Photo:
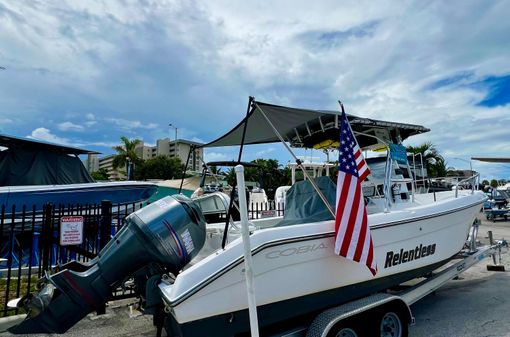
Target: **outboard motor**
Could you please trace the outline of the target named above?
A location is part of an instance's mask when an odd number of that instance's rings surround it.
[[[162,199],[133,213],[126,218],[126,224],[104,248],[95,259],[86,264],[72,263],[64,265],[64,269],[53,275],[48,274],[40,280],[40,289],[38,293],[29,295],[21,299],[17,305],[27,310],[27,318],[21,323],[8,330],[13,333],[64,333],[85,316],[103,305],[124,279],[146,265],[152,263],[156,263],[175,275],[196,255],[204,245],[206,230],[204,217],[199,207],[190,199],[181,195],[174,195]]]

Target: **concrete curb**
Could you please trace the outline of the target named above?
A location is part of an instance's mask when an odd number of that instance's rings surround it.
[[[20,314],[18,315],[11,316],[5,317],[1,317],[0,320],[0,332],[5,332],[9,328],[17,324],[18,324],[24,320],[26,316],[26,314]]]

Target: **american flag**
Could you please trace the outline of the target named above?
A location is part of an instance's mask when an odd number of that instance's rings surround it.
[[[369,268],[374,276],[377,272],[377,266],[374,257],[373,244],[368,224],[366,207],[364,201],[362,192],[361,183],[370,173],[369,169],[347,119],[345,112],[342,112],[341,119],[339,153],[339,160],[337,186],[337,192],[335,228],[335,253],[354,261],[365,264]]]

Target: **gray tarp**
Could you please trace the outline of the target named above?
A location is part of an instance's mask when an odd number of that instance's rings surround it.
[[[38,150],[17,148],[0,151],[0,186],[42,185],[54,185],[80,183],[89,183],[94,181],[88,173],[79,158],[65,154],[40,149]]]
[[[315,110],[292,108],[268,104],[254,101],[248,116],[230,131],[219,138],[203,146],[206,147],[214,147],[240,145],[243,131],[244,122],[248,117],[248,125],[244,144],[258,144],[278,142],[278,138],[261,113],[263,111],[286,141],[297,147],[309,147],[329,139],[335,140],[339,139],[338,130],[336,121],[341,112],[337,111]],[[403,140],[412,135],[430,131],[426,127],[417,125],[389,122],[348,115],[349,120],[354,131],[364,132],[375,135],[376,129],[391,130],[398,133]],[[372,146],[378,142],[374,138],[357,136],[360,147]]]
[[[276,226],[286,226],[320,221],[331,220],[333,217],[324,203],[309,181],[301,181],[296,183],[288,190],[286,199],[284,215],[283,219]],[[334,210],[335,209],[336,195],[336,186],[330,177],[319,177],[314,180]]]

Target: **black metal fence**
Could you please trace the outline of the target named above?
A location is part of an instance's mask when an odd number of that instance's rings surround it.
[[[43,276],[46,271],[54,272],[58,270],[59,266],[73,260],[80,262],[87,262],[95,258],[100,250],[105,246],[124,224],[127,215],[145,205],[138,203],[112,205],[110,201],[104,201],[100,204],[87,205],[57,205],[47,204],[41,209],[25,206],[19,207],[13,206],[8,208],[2,205],[0,209],[0,317],[19,313],[19,309],[7,307],[9,301],[26,295],[36,290],[37,280]],[[62,240],[61,234],[62,220],[70,217],[78,217],[83,226],[81,244],[66,245]],[[250,220],[283,215],[283,204],[272,202],[250,204],[248,213]],[[119,288],[112,295],[112,299],[118,299],[133,296],[132,290]]]
[[[250,203],[248,210],[248,217],[251,219],[257,219],[278,216],[284,216],[284,203],[277,203],[274,201],[268,201],[270,202]]]
[[[0,212],[0,317],[19,313],[18,309],[8,308],[8,301],[23,296],[35,290],[37,280],[43,276],[46,271],[56,271],[60,265],[73,260],[81,262],[86,262],[96,257],[98,253],[124,224],[125,217],[144,205],[137,203],[112,205],[110,201],[104,201],[100,204],[88,205],[45,205],[42,210],[35,207],[6,207],[1,205]],[[66,237],[61,237],[62,221],[71,217],[83,225],[81,244],[71,244],[76,237],[66,242]],[[112,299],[127,297],[131,295],[131,291],[119,289],[112,295]]]

